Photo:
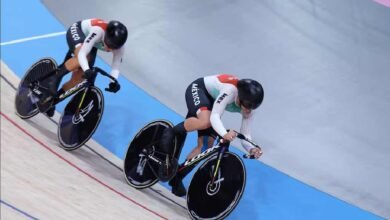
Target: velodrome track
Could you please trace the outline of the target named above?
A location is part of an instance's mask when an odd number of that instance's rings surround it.
[[[149,103],[145,106],[159,110],[154,112],[142,105],[142,101],[135,101],[142,106],[142,109],[148,110],[140,114],[129,107],[123,105],[119,98],[114,98],[110,95],[104,94],[109,97],[107,103],[105,115],[112,115],[116,114],[121,117],[115,118],[107,116],[96,133],[94,137],[98,142],[104,145],[103,149],[93,141],[87,143],[88,146],[84,147],[78,151],[70,153],[63,151],[57,147],[55,123],[42,116],[39,116],[31,120],[25,121],[20,120],[13,114],[12,89],[9,92],[7,85],[16,85],[18,79],[24,72],[32,62],[44,56],[52,56],[58,60],[63,56],[64,46],[64,37],[60,35],[55,36],[51,38],[39,40],[33,40],[29,42],[10,45],[4,45],[3,41],[11,41],[20,38],[30,37],[35,35],[63,31],[77,13],[72,14],[68,13],[69,17],[65,18],[61,13],[66,13],[66,7],[62,7],[62,12],[58,8],[51,11],[62,20],[70,20],[63,22],[66,26],[58,25],[58,22],[51,16],[46,16],[47,11],[42,9],[42,5],[37,1],[31,1],[29,6],[31,10],[23,11],[23,4],[19,4],[18,7],[24,13],[18,13],[23,16],[3,18],[9,13],[4,13],[9,5],[13,5],[8,1],[4,1],[7,5],[2,3],[2,57],[13,69],[5,73],[3,70],[4,64],[2,63],[1,82],[2,90],[1,94],[2,104],[2,110],[1,121],[2,130],[1,134],[2,140],[1,144],[2,160],[1,164],[2,180],[1,206],[2,216],[14,219],[18,214],[22,218],[40,218],[61,218],[62,216],[82,218],[96,218],[96,216],[106,219],[114,216],[123,218],[134,219],[160,218],[177,219],[188,218],[185,209],[183,199],[177,199],[171,196],[163,186],[156,185],[157,188],[153,190],[135,191],[125,184],[121,171],[121,159],[126,148],[127,143],[137,129],[152,119],[159,118],[168,118],[175,122],[181,120],[181,116],[171,112],[167,112],[166,107],[157,104],[152,100],[153,104]],[[242,201],[233,214],[228,218],[233,219],[240,219],[244,217],[248,219],[322,219],[344,219],[348,218],[357,219],[380,219],[380,216],[389,217],[387,184],[389,177],[388,168],[389,164],[386,159],[386,153],[382,136],[383,131],[387,129],[385,121],[389,119],[383,116],[383,112],[387,107],[386,101],[388,97],[379,83],[378,89],[367,97],[373,100],[373,106],[377,105],[377,99],[373,98],[376,94],[380,94],[384,105],[376,112],[371,112],[373,118],[382,118],[383,120],[375,125],[371,125],[372,133],[364,134],[363,143],[366,143],[366,135],[370,137],[377,137],[377,140],[368,144],[362,148],[357,148],[351,155],[348,147],[351,143],[355,143],[355,146],[362,146],[359,137],[361,130],[354,130],[355,133],[344,133],[349,139],[334,138],[332,144],[337,148],[326,148],[321,150],[317,148],[322,154],[318,154],[308,148],[312,142],[324,143],[322,137],[315,140],[316,135],[308,135],[308,145],[299,146],[299,148],[294,148],[287,149],[288,145],[286,141],[291,140],[290,144],[299,139],[285,131],[273,132],[271,128],[267,132],[263,126],[270,125],[270,118],[275,117],[270,108],[272,105],[265,106],[265,111],[260,113],[263,120],[261,126],[257,131],[264,131],[259,136],[257,140],[265,145],[266,156],[261,159],[266,163],[272,165],[290,175],[314,186],[321,191],[312,188],[261,163],[250,162],[246,164],[248,172],[252,174],[254,178],[250,179],[247,186],[247,192]],[[162,79],[158,74],[159,70],[153,69],[157,75],[150,74],[152,69],[144,69],[139,67],[135,70],[133,65],[137,60],[140,64],[144,64],[143,56],[147,55],[150,58],[157,59],[147,54],[141,53],[139,54],[131,54],[124,64],[124,71],[127,79],[133,80],[133,76],[142,78],[144,76],[143,80]],[[138,91],[133,85],[122,78],[121,81],[123,87],[118,97],[125,96],[128,94],[132,94],[140,100],[145,100],[150,101],[145,94],[138,95]],[[159,30],[160,25],[154,26],[153,21],[151,26],[145,25],[146,29],[140,27],[131,38],[129,52],[133,47],[136,52],[142,52],[134,43],[141,39],[136,37],[152,30]],[[168,46],[176,49],[177,53],[171,53],[175,59],[181,61],[174,65],[179,66],[184,64],[189,61],[188,58],[177,59],[176,56],[186,50],[180,49],[180,40],[178,45],[161,42],[163,53]],[[134,80],[139,84],[154,97],[159,100],[163,100],[176,94],[166,93],[162,94],[161,91],[167,90],[163,88],[159,93],[154,92],[139,79]],[[13,25],[11,30],[6,24],[14,24],[19,19],[32,21],[30,25],[22,28]],[[376,54],[377,59],[375,63],[379,69],[386,67],[382,63],[384,55],[383,50],[378,50]],[[126,213],[126,204],[118,204],[115,206],[107,206],[104,202],[108,202],[116,196],[120,198],[116,202],[120,203],[125,201],[132,204],[127,206],[128,209]],[[348,62],[348,58],[342,62],[338,62],[333,63],[334,67],[330,65],[324,67],[324,72],[331,70],[336,66],[344,68],[344,61]],[[167,103],[172,108],[178,112],[182,113],[180,108],[184,106],[179,104],[183,101],[178,101],[178,106],[172,106],[172,100],[179,100],[171,98]],[[373,145],[377,143],[375,150],[369,154],[365,153],[364,149]],[[31,166],[30,172],[23,173],[23,177],[16,177],[20,172],[13,172],[18,169],[28,170]],[[185,82],[191,80],[195,76],[186,76],[183,83],[179,83],[179,88],[185,86]],[[161,47],[144,45],[144,49],[152,51]],[[156,9],[163,5],[154,6],[145,4],[144,9]],[[155,54],[162,59],[169,59],[169,56],[161,55],[161,51]],[[177,15],[186,17],[192,13],[189,9],[189,14],[185,13],[173,14],[171,16]],[[133,215],[139,207],[145,212],[138,215]],[[382,82],[386,82],[387,76],[378,74],[375,77],[382,77]],[[11,151],[15,154],[21,154],[20,161],[18,161],[18,157],[11,157]],[[55,161],[51,160],[45,165],[46,158],[57,157]],[[352,77],[340,75],[339,79],[344,80]],[[66,166],[55,168],[56,164],[66,163]],[[373,51],[373,48],[368,48],[368,52],[365,57],[370,55]],[[279,135],[285,135],[286,140],[275,138]],[[21,185],[17,185],[21,182],[19,178],[30,184]],[[335,61],[334,57],[329,59],[326,54],[326,62]],[[336,125],[336,131],[343,127],[343,123]],[[37,181],[35,176],[39,176],[46,181]],[[33,156],[36,148],[41,148],[37,155]],[[316,159],[323,167],[315,167]],[[182,65],[180,69],[171,72],[171,73],[184,71]],[[329,134],[331,127],[330,127],[322,131]],[[52,3],[45,1],[49,8],[53,7]],[[282,8],[277,8],[273,12],[278,14]],[[98,12],[97,14],[103,17],[109,15]],[[346,165],[342,160],[355,166],[350,167]],[[19,136],[26,136],[31,139],[24,140]],[[66,184],[64,187],[55,188],[56,185]],[[170,68],[165,66],[168,69],[160,69],[162,74]],[[272,82],[269,74],[265,81]],[[280,4],[268,5],[272,9]],[[219,8],[220,4],[207,6]],[[362,65],[367,69],[372,66],[366,64]],[[310,127],[317,126],[313,123],[307,124]],[[51,152],[47,156],[43,151],[45,150]],[[128,117],[129,113],[135,114],[134,117]],[[335,163],[329,163],[323,166],[326,161],[331,161]],[[77,174],[72,173],[71,169],[77,170]],[[195,7],[195,11],[199,9],[205,9],[202,7]],[[46,25],[38,25],[37,21],[44,23]],[[387,34],[384,34],[379,37],[373,39],[380,39]],[[347,117],[345,122],[350,122],[351,118]],[[41,202],[48,204],[48,210]],[[142,40],[157,40],[153,38],[154,39],[142,38]],[[143,201],[149,206],[142,207]],[[3,104],[3,101],[8,99],[11,101]],[[12,167],[25,164],[25,167]],[[46,187],[40,188],[40,184],[45,184]],[[99,187],[93,188],[91,182]],[[174,8],[167,8],[167,11],[176,9]],[[330,147],[328,141],[324,146]],[[190,136],[190,142],[193,142],[193,137]],[[371,122],[367,118],[363,118],[367,122]],[[302,156],[306,156],[306,160],[302,160]],[[13,76],[12,71],[19,75]],[[265,118],[265,113],[271,117]],[[116,134],[121,136],[116,140]],[[77,181],[72,181],[77,175]],[[59,184],[55,181],[59,179],[61,180]],[[133,214],[127,214],[131,209]],[[220,57],[220,59],[227,59],[227,57]],[[149,196],[149,200],[142,200]],[[171,209],[164,209],[165,205]],[[272,89],[269,94],[272,98]],[[152,36],[165,36],[157,34]],[[172,17],[168,16],[168,22]],[[158,62],[152,62],[159,66]],[[57,109],[61,112],[61,106]],[[112,110],[118,107],[118,111]],[[293,125],[288,129],[294,129]],[[374,131],[380,131],[373,135]],[[34,140],[30,135],[38,139]],[[299,140],[294,146],[298,143],[303,143]],[[361,175],[363,169],[365,175]],[[44,175],[49,172],[52,175]],[[156,211],[154,211],[154,205],[156,205]],[[107,66],[98,62],[99,65]],[[57,193],[62,196],[56,197]],[[18,5],[15,0],[13,4]],[[187,150],[191,147],[189,143]],[[35,158],[35,160],[28,160],[31,158]],[[95,7],[95,4],[88,7]],[[173,26],[177,25],[172,21]],[[109,132],[114,129],[116,132]],[[72,4],[70,0],[67,4]],[[46,19],[41,19],[42,15]],[[387,45],[383,45],[384,50]],[[311,89],[316,89],[314,85]],[[348,107],[346,102],[344,107]],[[319,126],[324,128],[324,124]],[[334,160],[329,160],[329,158],[334,158]],[[331,195],[320,192],[323,191]],[[214,34],[211,30],[210,35]],[[229,120],[233,117],[228,116]],[[370,212],[363,211],[368,209]],[[169,41],[169,38],[163,38]],[[335,48],[326,48],[331,50]],[[42,172],[35,173],[38,170]],[[106,194],[105,190],[110,192]],[[162,215],[168,213],[165,217]],[[174,77],[178,79],[182,77]],[[124,115],[125,111],[128,115]],[[230,121],[229,125],[233,125]],[[183,154],[187,154],[184,150]],[[52,176],[58,178],[50,178]],[[85,184],[77,184],[81,182]],[[150,85],[157,85],[153,83]],[[20,138],[13,138],[16,136]],[[41,167],[34,167],[41,165]],[[69,172],[62,172],[64,170]]]

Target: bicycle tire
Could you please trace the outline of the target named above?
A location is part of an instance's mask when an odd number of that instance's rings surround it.
[[[126,154],[124,161],[124,168],[123,170],[127,183],[134,188],[141,189],[149,187],[153,185],[159,181],[158,177],[154,174],[158,171],[158,167],[148,160],[143,160],[142,150],[146,148],[152,148],[153,152],[158,148],[158,144],[162,134],[163,130],[169,127],[173,127],[173,124],[171,122],[164,120],[156,120],[149,123],[139,130],[130,143],[128,148]],[[174,145],[171,153],[176,153],[176,139]]]
[[[79,117],[75,113],[76,110],[84,93],[85,88],[81,90],[76,94],[71,99],[66,106],[63,112],[59,121],[57,134],[60,143],[60,147],[68,151],[76,150],[89,140],[96,130],[100,122],[103,115],[104,109],[104,97],[101,90],[97,87],[91,86],[87,92],[80,110],[82,117]],[[82,118],[85,120],[83,122]]]
[[[223,219],[231,213],[239,202],[245,189],[246,181],[246,171],[243,163],[239,156],[231,152],[227,152],[223,155],[218,173],[218,177],[221,181],[216,184],[212,187],[210,187],[210,182],[212,174],[213,166],[215,166],[218,154],[215,154],[206,160],[195,173],[188,188],[187,201],[188,213],[192,219],[206,219],[210,220]]]
[[[57,68],[57,64],[55,60],[51,58],[43,58],[36,62],[28,69],[23,77],[19,83],[15,98],[15,105],[16,113],[20,118],[25,119],[31,118],[39,113],[38,107],[36,105],[31,99],[32,94],[29,85],[31,82],[36,80],[48,73],[55,70]]]

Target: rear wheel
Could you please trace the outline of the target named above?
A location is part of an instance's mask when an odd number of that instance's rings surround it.
[[[69,151],[74,150],[80,147],[89,140],[97,128],[101,120],[103,114],[104,106],[104,98],[101,90],[93,86],[86,89],[88,89],[80,109],[79,110],[79,105],[84,94],[85,89],[82,90],[72,97],[72,98],[66,106],[64,111],[60,119],[58,127],[58,137],[62,148]]]
[[[246,184],[246,174],[244,165],[241,159],[235,154],[227,151],[223,156],[218,170],[216,179],[212,185],[211,180],[217,161],[217,154],[213,155],[203,163],[194,175],[188,188],[187,201],[188,212],[193,219],[222,219],[232,212],[240,200]]]
[[[124,162],[124,173],[128,184],[135,188],[141,189],[149,187],[153,185],[159,181],[157,175],[160,169],[160,165],[147,156],[151,156],[159,160],[164,161],[164,154],[160,153],[159,147],[160,140],[164,129],[173,127],[172,123],[164,120],[157,120],[148,124],[141,129],[135,136],[129,145]],[[173,148],[171,150],[170,155],[174,155],[176,151],[176,141],[175,139]]]
[[[32,117],[39,113],[36,103],[40,100],[36,97],[32,94],[32,92],[30,88],[30,84],[38,79],[51,72],[57,69],[57,65],[54,59],[49,58],[45,58],[38,61],[29,68],[29,69],[21,80],[18,87],[16,94],[15,101],[15,105],[16,113],[19,117],[23,119],[27,119]]]

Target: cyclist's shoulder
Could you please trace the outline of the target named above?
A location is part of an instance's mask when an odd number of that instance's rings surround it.
[[[107,24],[107,21],[103,20],[105,19],[97,18],[89,18],[81,20],[81,22],[86,22],[91,24],[92,25]]]
[[[89,30],[89,31],[93,30],[95,31],[104,33],[106,29],[108,24],[105,20],[98,18],[89,18],[81,21],[81,25],[83,30]]]
[[[222,73],[224,74],[220,74],[213,76],[216,78],[216,82],[220,84],[222,87],[226,88],[235,87],[233,88],[237,87],[237,84],[239,79],[235,76],[231,74],[230,74]]]
[[[204,81],[207,88],[211,88],[212,91],[217,92],[218,92],[218,94],[226,93],[226,95],[230,95],[228,96],[235,95],[237,92],[236,82],[235,78],[236,79],[233,75],[222,74],[218,74],[216,75],[212,75],[204,77]]]

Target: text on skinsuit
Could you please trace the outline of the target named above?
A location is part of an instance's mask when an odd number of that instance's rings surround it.
[[[77,32],[77,23],[76,23],[72,24],[72,25],[70,29],[71,34],[73,39],[74,40],[76,41],[80,39],[80,37]]]
[[[194,83],[192,85],[192,94],[194,103],[196,106],[200,104],[200,101],[198,91],[198,84]]]
[[[227,95],[225,92],[224,94],[223,94],[218,98],[217,103],[221,103],[222,101]]]
[[[86,42],[89,43],[96,35],[96,33],[92,33],[90,37],[88,38]]]

